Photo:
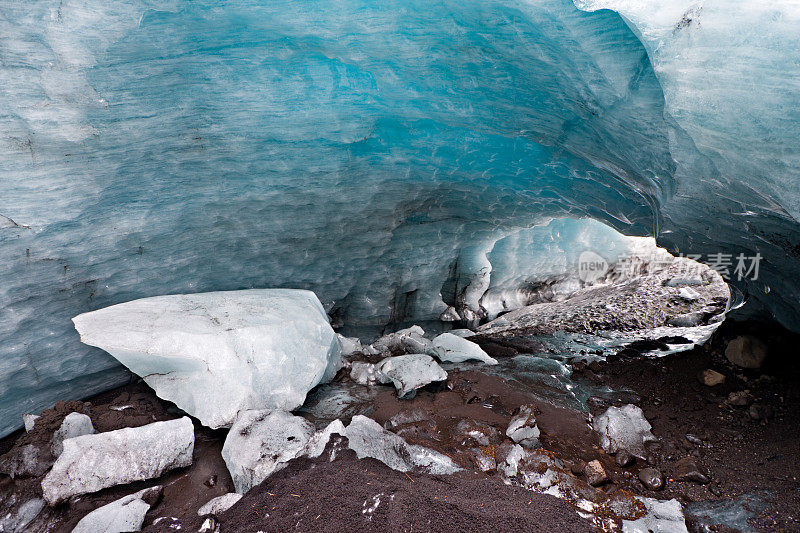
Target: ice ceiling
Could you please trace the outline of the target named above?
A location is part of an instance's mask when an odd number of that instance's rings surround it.
[[[80,345],[69,318],[89,310],[150,295],[257,287],[296,287],[314,289],[334,317],[350,324],[384,324],[396,320],[437,318],[457,298],[464,309],[480,312],[480,296],[494,285],[549,274],[580,246],[614,250],[623,245],[600,223],[552,220],[594,218],[630,235],[654,235],[674,253],[762,254],[759,280],[739,285],[753,313],[769,311],[789,328],[800,329],[798,262],[800,251],[800,8],[795,1],[726,3],[643,0],[417,1],[270,1],[6,0],[0,3],[0,253],[0,435],[19,425],[20,412],[37,412],[58,399],[85,396],[119,383],[126,375],[105,353]]]

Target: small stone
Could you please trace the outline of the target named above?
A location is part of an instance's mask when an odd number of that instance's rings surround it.
[[[694,435],[690,434],[686,434],[685,437],[688,442],[695,445],[699,446],[704,444],[702,439]]]
[[[767,355],[768,350],[766,345],[762,341],[755,337],[750,335],[743,335],[736,338],[729,342],[726,348],[725,355],[730,362],[742,368],[756,369],[761,367]]]
[[[732,392],[728,395],[727,402],[731,405],[742,407],[745,407],[751,404],[753,400],[753,396],[751,394],[749,390],[744,390],[740,391]]]
[[[584,471],[588,483],[593,486],[598,486],[610,481],[607,474],[599,460],[593,460],[586,464]]]
[[[570,465],[570,469],[572,473],[576,476],[581,476],[584,472],[586,467],[586,463],[582,461],[576,461]]]
[[[710,479],[698,466],[694,457],[685,457],[677,462],[675,466],[674,477],[676,481],[690,481],[705,484],[709,483]]]
[[[660,490],[664,485],[664,479],[662,473],[657,469],[650,467],[648,467],[641,470],[638,475],[638,478],[645,487],[649,490],[654,490],[652,491]]]
[[[635,461],[635,457],[631,454],[625,450],[619,450],[615,457],[615,462],[618,466],[622,467],[626,467],[632,465]]]
[[[756,420],[765,420],[772,417],[773,411],[771,407],[761,404],[755,403],[750,406],[749,411],[749,415],[751,419]]]
[[[705,369],[698,374],[698,380],[705,385],[711,387],[724,383],[726,378],[725,375],[711,369]]]

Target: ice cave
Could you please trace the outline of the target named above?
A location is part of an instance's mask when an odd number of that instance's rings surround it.
[[[247,521],[246,506],[273,505],[259,486],[298,492],[309,462],[332,465],[371,458],[387,468],[382,492],[362,492],[356,466],[349,481],[363,528],[418,526],[414,513],[391,519],[393,502],[418,500],[394,488],[423,471],[427,506],[440,489],[435,476],[493,472],[527,495],[477,487],[464,478],[464,494],[485,490],[498,504],[472,524],[546,531],[699,531],[717,522],[739,531],[800,529],[796,451],[800,439],[795,368],[787,361],[800,333],[800,5],[795,0],[0,0],[0,531],[286,531],[284,522]],[[715,436],[771,463],[747,486],[710,466],[725,463]],[[537,515],[516,516],[516,498],[561,498],[551,508],[538,499]],[[355,530],[355,524],[333,516],[321,530],[297,521],[299,531]],[[684,429],[665,426],[667,406],[688,413]],[[648,392],[629,387],[630,375],[652,376]],[[458,421],[442,396],[463,394]],[[177,486],[203,493],[179,502]],[[711,436],[690,428],[729,424]],[[776,490],[770,476],[793,464]],[[334,434],[348,451],[335,463]],[[159,449],[158,461],[137,456],[145,448]],[[642,261],[633,277],[624,267],[631,258]],[[275,506],[298,513],[291,498]],[[128,454],[129,464],[114,463],[115,454]]]

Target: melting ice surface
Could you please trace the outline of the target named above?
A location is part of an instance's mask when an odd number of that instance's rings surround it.
[[[68,319],[83,312],[145,296],[272,286],[313,289],[336,320],[353,325],[436,319],[451,305],[479,314],[483,297],[552,276],[589,243],[611,252],[625,246],[600,223],[550,220],[562,217],[597,219],[628,234],[655,235],[675,252],[763,255],[759,280],[741,285],[751,311],[768,308],[787,326],[799,328],[797,266],[798,257],[800,94],[799,11],[792,1],[740,3],[734,11],[721,1],[687,2],[529,0],[367,2],[160,0],[35,0],[0,4],[0,74],[6,86],[0,97],[0,359],[0,436],[18,426],[21,412],[38,412],[58,399],[85,396],[120,383],[128,374],[105,354],[80,345]]]

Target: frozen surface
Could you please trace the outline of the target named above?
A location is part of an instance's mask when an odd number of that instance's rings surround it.
[[[659,500],[651,498],[637,497],[637,499],[643,503],[646,509],[647,515],[636,520],[623,520],[622,525],[622,533],[688,533],[681,504],[677,499],[665,500]]]
[[[191,465],[194,446],[194,428],[191,420],[187,417],[179,419],[101,433],[76,437],[64,441],[62,453],[42,482],[43,496],[49,504],[54,505],[72,496],[93,492],[112,486],[158,477],[165,471]]]
[[[219,514],[227,510],[242,498],[242,494],[236,493],[226,493],[226,494],[213,498],[197,510],[198,516],[203,516],[207,514]]]
[[[73,319],[84,343],[104,349],[147,382],[161,398],[171,401],[209,427],[216,428],[230,426],[240,409],[295,409],[304,403],[308,391],[321,382],[332,378],[340,363],[340,344],[317,297],[309,291],[277,289],[273,290],[251,290],[154,297],[121,304],[78,316]]]
[[[81,345],[68,320],[77,314],[148,296],[263,287],[295,287],[313,290],[337,322],[364,326],[445,317],[481,318],[526,301],[545,279],[557,294],[575,286],[564,270],[587,245],[610,260],[626,242],[596,222],[551,220],[555,217],[596,218],[630,234],[655,235],[675,252],[763,255],[759,279],[738,285],[749,301],[739,312],[773,311],[785,325],[800,330],[798,307],[799,126],[798,7],[792,0],[741,2],[733,9],[723,1],[587,0],[510,0],[378,3],[354,0],[331,3],[294,0],[219,2],[209,0],[34,0],[0,5],[0,74],[7,83],[0,98],[0,255],[0,435],[20,426],[22,413],[38,413],[58,400],[86,396],[123,382],[129,374],[107,354]]]

